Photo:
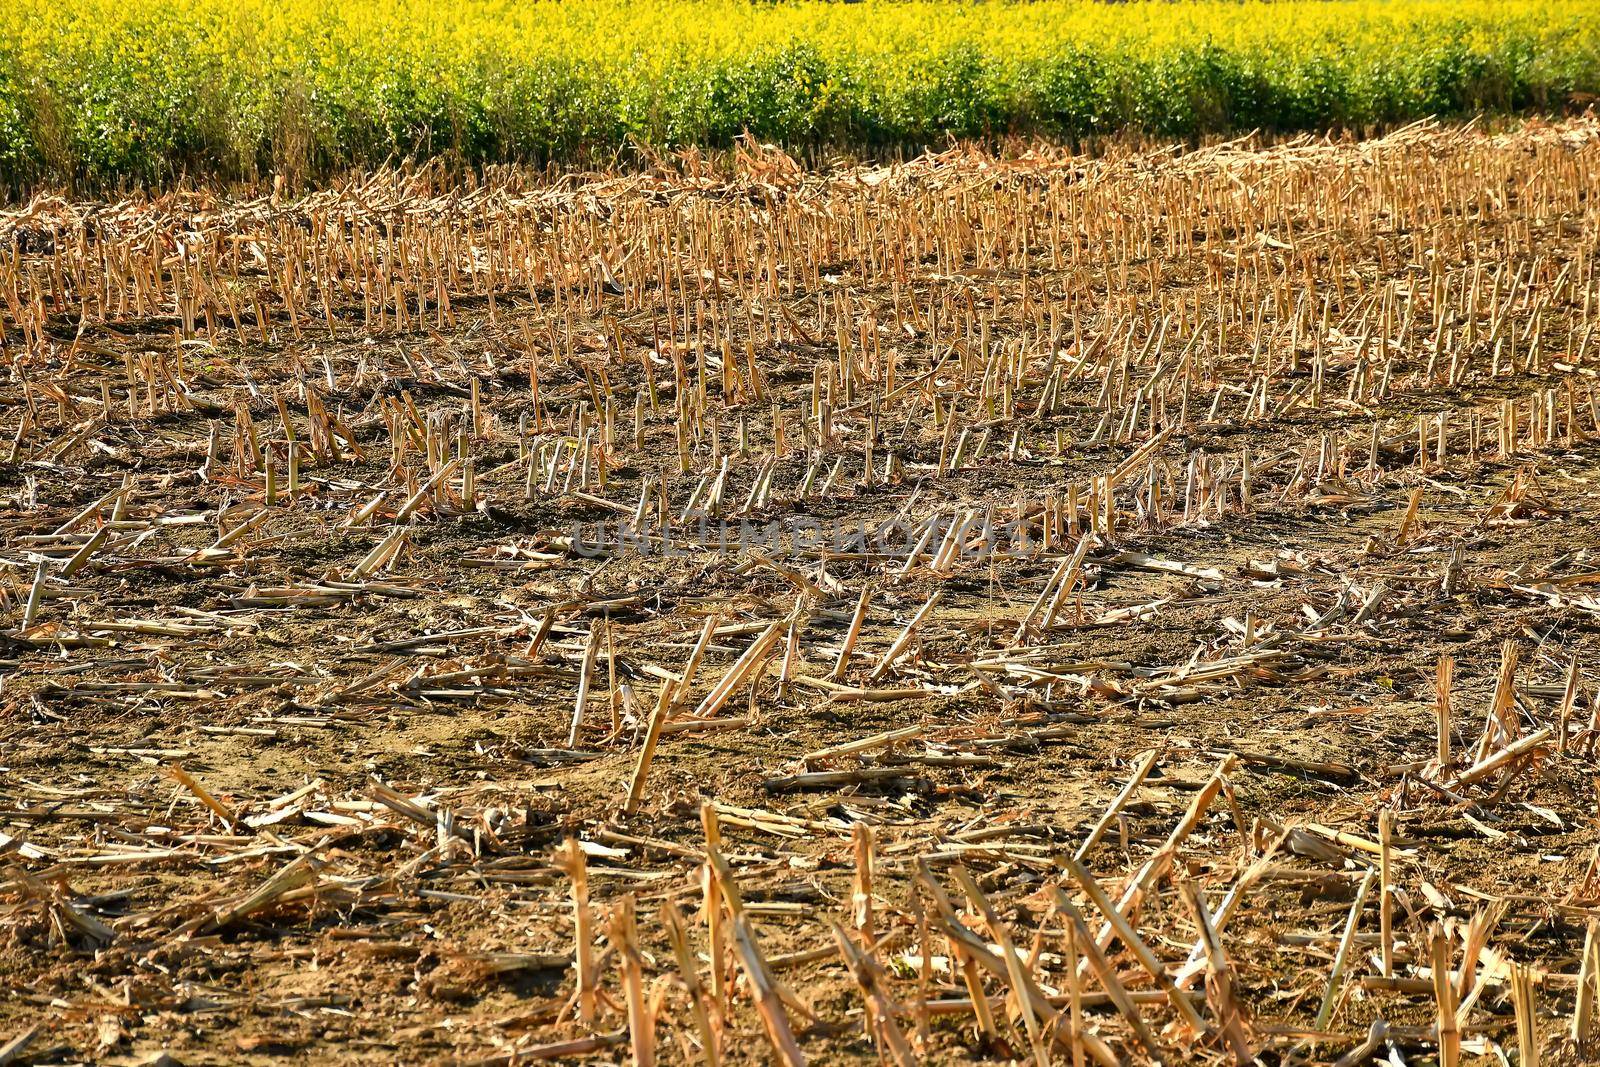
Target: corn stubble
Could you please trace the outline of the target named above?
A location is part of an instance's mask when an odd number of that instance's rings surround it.
[[[722,164],[688,154],[643,171],[551,178],[507,170],[462,187],[433,170],[377,173],[302,199],[37,200],[3,219],[0,534],[0,972],[17,991],[0,1010],[0,1062],[63,1046],[88,1059],[223,1041],[256,1055],[502,1064],[592,1055],[649,1063],[981,1060],[1046,1063],[1570,1061],[1594,1054],[1600,860],[1591,831],[1600,703],[1595,699],[1600,125],[1574,120],[1498,132],[1421,123],[1376,141],[1244,140],[1186,152],[1126,144],[1092,159],[1041,145],[1004,159],[964,148],[890,167],[814,171],[751,141]],[[839,543],[788,536],[747,546],[722,531],[803,521],[866,531]],[[621,542],[585,535],[599,521],[631,527]]]

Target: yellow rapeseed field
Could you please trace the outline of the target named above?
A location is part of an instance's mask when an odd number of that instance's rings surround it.
[[[909,145],[984,133],[1038,132],[1069,136],[1130,126],[1178,136],[1216,130],[1384,123],[1431,114],[1559,106],[1574,94],[1600,89],[1600,5],[1590,0],[1188,2],[1107,4],[1060,0],[1031,3],[752,3],[724,0],[133,0],[0,0],[0,181],[64,176],[96,184],[125,177],[157,181],[185,171],[250,176],[279,167],[310,173],[397,156],[447,154],[465,162],[566,158],[626,144],[726,143],[742,131],[794,144]]]

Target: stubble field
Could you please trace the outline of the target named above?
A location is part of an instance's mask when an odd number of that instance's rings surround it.
[[[463,185],[434,170],[377,173],[300,197],[190,193],[115,202],[39,198],[0,219],[0,987],[0,1062],[511,1063],[590,1056],[629,1062],[1407,1062],[1577,1063],[1593,1052],[1600,880],[1594,818],[1599,520],[1600,125],[1580,119],[1500,129],[1418,124],[1377,140],[1236,141],[1188,151],[1128,142],[1090,158],[1047,147],[815,171],[749,141],[728,157],[668,156],[654,169],[550,177],[508,169]]]

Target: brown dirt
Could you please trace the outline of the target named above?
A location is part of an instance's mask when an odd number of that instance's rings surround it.
[[[678,903],[703,954],[704,805],[718,806],[723,853],[769,968],[805,1008],[785,1015],[812,1062],[875,1059],[862,993],[832,947],[829,920],[857,926],[858,826],[871,827],[875,956],[919,1060],[954,1063],[1027,1057],[1026,1030],[1008,999],[990,1038],[960,1009],[919,1024],[919,1004],[966,997],[918,863],[961,905],[956,864],[976,878],[1048,996],[1068,988],[1059,884],[1099,929],[1099,915],[1061,868],[1149,750],[1156,766],[1085,861],[1115,898],[1219,773],[1226,782],[1136,911],[1140,936],[1175,971],[1199,935],[1179,883],[1198,885],[1212,913],[1252,863],[1267,866],[1222,932],[1232,1001],[1201,973],[1203,1035],[1188,1031],[1120,941],[1111,957],[1168,1059],[1228,1060],[1228,1023],[1268,1062],[1333,1062],[1383,1019],[1409,1063],[1436,1056],[1428,939],[1443,938],[1455,968],[1486,925],[1462,1027],[1468,1059],[1518,1050],[1508,961],[1529,969],[1544,1062],[1578,1062],[1569,1034],[1586,925],[1600,914],[1593,749],[1600,533],[1600,415],[1593,390],[1600,128],[1579,119],[1496,134],[1423,126],[1371,143],[1290,142],[1076,157],[1044,147],[1004,160],[964,150],[888,170],[812,173],[754,147],[717,168],[444,185],[434,174],[380,175],[292,203],[188,194],[106,205],[41,199],[6,216],[0,494],[0,1043],[32,1033],[15,1062],[352,1063],[514,1063],[593,1033],[603,1058],[628,1058],[622,959],[607,920],[631,893],[662,1060],[699,1060],[696,1032],[658,908]],[[696,549],[671,558],[629,548],[586,559],[564,538],[663,485],[674,520],[727,459],[722,518],[862,525],[974,509],[1066,520],[1070,487],[1087,524],[1090,487],[1155,438],[1118,481],[1113,530],[1101,526],[1053,625],[1018,628],[1080,535],[1069,527],[1024,555],[912,563],[893,553]],[[1372,890],[1330,1019],[1315,1021],[1383,808],[1393,812],[1397,990],[1377,979],[1378,889]],[[572,837],[587,848],[602,1006],[590,1023],[574,1018],[572,885],[558,851]],[[622,812],[661,675],[681,671],[707,618],[722,626],[656,751],[639,811]],[[786,640],[708,721],[695,708],[768,624],[795,618],[797,658],[783,686]],[[718,1025],[726,1060],[774,1059],[740,963]],[[1454,768],[1437,768],[1436,670],[1453,656]],[[1086,1026],[1120,1056],[1148,1059],[1126,1018],[1095,999]],[[873,596],[841,693],[823,687],[864,584]],[[817,750],[911,726],[913,739],[807,764]],[[933,593],[943,597],[879,680],[868,677]],[[599,642],[584,726],[568,737],[589,640]],[[239,412],[248,412],[280,493],[272,507]],[[1505,726],[1490,726],[1499,670],[1515,654]],[[1462,784],[1474,761],[1526,740],[1525,754]],[[859,772],[856,781],[783,788],[803,769]],[[829,432],[812,414],[815,369],[831,375]],[[920,912],[930,916],[931,986],[919,981]],[[284,494],[290,433],[301,455],[301,492]],[[395,557],[360,567],[394,530],[406,530]]]

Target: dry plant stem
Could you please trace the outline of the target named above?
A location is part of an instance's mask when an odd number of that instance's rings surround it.
[[[1457,998],[1451,979],[1449,936],[1436,924],[1430,933],[1429,945],[1436,1009],[1435,1033],[1439,1051],[1440,1067],[1457,1067],[1460,1061],[1461,1041],[1457,1019]]]
[[[1270,873],[1277,851],[1290,835],[1286,830],[1266,849],[1255,863],[1238,877],[1216,912],[1210,915],[1215,929],[1219,936],[1238,912],[1249,890]],[[1187,989],[1195,979],[1206,973],[1206,948],[1203,940],[1197,939],[1191,948],[1189,960],[1175,976],[1174,983],[1180,990]]]
[[[1392,840],[1393,812],[1388,807],[1379,811],[1379,840],[1381,849],[1379,875],[1380,937],[1381,972],[1386,979],[1394,976],[1393,883]]]
[[[197,924],[197,932],[203,933],[225,929],[257,912],[269,907],[289,894],[316,883],[319,864],[312,851],[294,859],[266,880],[256,889],[235,902],[218,909],[210,918]]]
[[[1450,788],[1456,789],[1481,780],[1520,758],[1535,751],[1551,738],[1555,731],[1553,727],[1545,727],[1532,734],[1526,736],[1485,757],[1447,783]]]
[[[23,610],[19,630],[24,631],[31,629],[35,622],[43,599],[44,588],[49,571],[48,563],[42,559],[36,564],[34,576]]]
[[[718,624],[718,618],[713,614],[705,620],[700,633],[676,685],[676,691],[673,698],[675,707],[680,701],[687,699],[689,691],[706,650],[712,640]]]
[[[845,638],[840,648],[835,665],[829,675],[829,679],[837,681],[843,678],[849,667],[850,657],[863,625],[870,603],[871,592],[869,587],[864,585],[856,602]]]
[[[857,755],[877,749],[891,746],[927,733],[927,726],[916,725],[873,735],[808,753],[802,758],[802,762],[808,767],[824,764],[844,756]]]
[[[619,1032],[548,1043],[519,1050],[513,1058],[491,1061],[496,1064],[503,1063],[509,1065],[515,1062],[558,1060],[587,1056],[607,1051],[625,1043],[627,1039],[625,1033]]]
[[[869,680],[878,681],[889,672],[911,642],[918,627],[924,620],[938,605],[943,597],[943,590],[932,593],[928,600],[916,613],[896,638],[878,665],[869,676]]]
[[[1253,1057],[1251,1042],[1242,1011],[1235,999],[1233,974],[1218,932],[1198,887],[1185,878],[1178,883],[1180,891],[1199,928],[1206,952],[1208,1001],[1238,1065],[1250,1063]]]
[[[1128,882],[1115,908],[1128,923],[1135,923],[1142,898],[1170,869],[1183,842],[1194,830],[1210,804],[1221,790],[1226,772],[1234,760],[1230,757],[1224,761],[1196,794],[1182,818],[1164,843]],[[1109,921],[1101,930],[1095,941],[1096,947],[1103,953],[1116,934]],[[1086,945],[1083,952],[1090,954]]]
[[[1114,968],[1092,936],[1081,915],[1066,894],[1056,890],[1056,906],[1073,926],[1077,940],[1089,969],[1097,978],[1114,1005],[1130,1026],[1139,1043],[1155,1063],[1166,1062],[1156,1037],[1118,977]]]
[[[833,921],[829,926],[837,948],[866,1001],[870,1032],[879,1046],[888,1049],[890,1059],[899,1067],[911,1067],[918,1061],[894,1017],[902,1011],[886,993],[887,977],[871,957],[856,946],[843,926]]]
[[[571,894],[574,925],[574,963],[577,985],[575,997],[579,1017],[585,1024],[592,1024],[598,1016],[598,980],[597,965],[593,953],[593,918],[589,900],[588,870],[586,857],[576,838],[568,838],[558,855],[558,861],[572,885]]]
[[[686,921],[675,902],[668,900],[661,905],[661,914],[678,967],[678,973],[687,994],[690,1013],[698,1034],[702,1056],[707,1067],[718,1067],[721,1061],[718,1038],[707,1007],[708,994],[701,983],[696,962],[689,944]]]
[[[1558,726],[1558,745],[1559,753],[1564,756],[1568,754],[1569,738],[1569,721],[1575,709],[1581,680],[1579,658],[1575,654],[1569,662],[1565,686],[1560,706],[1557,714]]]
[[[1581,1049],[1587,1048],[1594,1036],[1597,1006],[1600,1002],[1600,919],[1590,919],[1587,925],[1579,966],[1571,1028],[1571,1040]]]
[[[750,677],[763,660],[766,654],[783,634],[784,622],[773,622],[758,636],[701,703],[693,715],[698,718],[708,718],[715,714],[743,681]]]
[[[6,1067],[17,1062],[32,1044],[42,1028],[38,1025],[32,1025],[0,1046],[0,1067]]]
[[[1315,1020],[1315,1026],[1320,1029],[1326,1028],[1338,1004],[1343,987],[1344,973],[1359,926],[1361,914],[1378,873],[1370,869],[1365,874],[1359,886],[1335,955],[1325,994]]]
[[[1452,707],[1451,698],[1454,674],[1454,659],[1447,655],[1440,658],[1438,665],[1435,686],[1436,697],[1437,743],[1436,759],[1441,777],[1447,775],[1452,765],[1451,735],[1452,725]]]
[[[734,940],[751,987],[756,1006],[777,1061],[787,1067],[803,1067],[806,1059],[793,1035],[784,1006],[774,986],[758,947],[746,916],[738,913],[733,919]]]
[[[1064,957],[1065,971],[1064,977],[1068,987],[1068,1032],[1070,1044],[1071,1061],[1074,1067],[1083,1067],[1084,1061],[1082,996],[1079,978],[1079,955],[1078,948],[1079,924],[1068,922],[1065,929],[1066,949]]]
[[[1158,752],[1152,749],[1141,756],[1127,782],[1110,804],[1076,851],[1074,859],[1081,863],[1115,820],[1153,768],[1158,758]]]
[[[578,745],[583,725],[595,662],[598,653],[600,624],[597,620],[590,627],[581,663],[579,683],[567,743],[570,748]]]
[[[873,871],[874,863],[874,835],[871,827],[864,823],[856,823],[852,831],[853,848],[855,863],[855,883],[852,895],[852,906],[854,923],[863,944],[870,944],[875,940]]]
[[[636,812],[644,793],[646,779],[668,711],[671,707],[674,688],[673,683],[667,682],[662,685],[656,706],[652,713],[631,780],[628,795],[623,808],[624,815],[631,815]]]
[[[1044,610],[1040,626],[1046,631],[1055,625],[1055,621],[1067,599],[1076,586],[1088,552],[1095,539],[1086,535],[1080,537],[1050,600]]]
[[[963,960],[972,997],[970,1003],[986,1034],[992,1039],[998,1038],[998,1031],[988,1007],[988,1000],[977,974],[979,967],[1001,981],[1012,982],[1013,969],[960,922],[947,894],[926,864],[919,862],[917,876],[935,907],[938,921],[950,942],[952,951]],[[1022,971],[1019,976],[1023,984],[1021,989],[1012,989],[1016,997],[1026,997],[1036,1017],[1056,1020],[1056,1009],[1026,972]],[[1111,1067],[1118,1062],[1115,1053],[1093,1034],[1082,1032],[1080,1036],[1084,1049],[1099,1062]],[[1041,1030],[1051,1034],[1058,1044],[1070,1044],[1071,1035],[1065,1033],[1058,1020],[1054,1025],[1047,1024]]]
[[[1048,1055],[1041,1039],[1040,1021],[1036,1016],[1027,991],[1033,986],[1033,981],[1026,973],[1006,927],[986,897],[963,868],[958,866],[952,869],[952,874],[965,895],[983,918],[992,938],[997,943],[1015,999],[1017,1013],[1021,1015],[1029,1044],[1036,1062],[1042,1067],[1048,1065]]]
[[[728,1002],[726,965],[727,937],[724,921],[722,889],[714,858],[721,844],[721,834],[715,807],[707,801],[701,808],[702,825],[705,837],[707,859],[702,867],[703,917],[707,925],[708,949],[710,960],[710,978],[712,998],[726,1018],[725,1006]],[[738,907],[737,900],[729,903],[730,910]]]
[[[628,894],[615,906],[608,922],[608,937],[618,956],[624,990],[630,1039],[634,1062],[637,1067],[651,1067],[655,1061],[655,1017],[646,999],[644,984],[644,961],[638,945],[634,898]]]
[[[1420,486],[1412,490],[1408,503],[1395,537],[1396,546],[1405,544],[1408,535],[1415,520],[1422,496],[1423,490]]]
[[[708,803],[702,810],[703,820],[707,827],[706,869],[716,884],[718,896],[731,924],[735,924],[746,919],[742,896],[730,865],[713,841],[720,841],[720,831],[717,827],[714,810]],[[785,1006],[807,1017],[814,1017],[808,1007],[784,984],[773,976],[762,958],[751,928],[746,924],[748,945],[741,949],[735,945],[747,967],[753,951],[763,970],[761,982]]]
[[[992,972],[996,969],[989,963],[987,948],[971,952],[968,946],[971,939],[956,918],[954,909],[944,889],[925,865],[919,862],[918,879],[936,909],[948,943],[951,958],[960,965],[963,979],[969,994],[973,1010],[981,1031],[989,1041],[999,1041],[999,1031],[992,1013],[979,971],[980,963]],[[1009,973],[1002,968],[1001,973],[1009,978]]]
[[[1527,967],[1512,962],[1510,966],[1510,982],[1519,1050],[1519,1067],[1538,1067],[1540,1060],[1540,1051],[1534,981]]]
[[[929,993],[932,983],[933,964],[932,955],[932,944],[923,893],[919,886],[913,886],[912,905],[916,919],[919,951],[918,983],[916,1000],[917,1050],[926,1053],[932,1042],[929,1003]]]
[[[213,812],[228,826],[235,827],[238,823],[237,817],[208,791],[191,775],[176,763],[167,768],[170,775],[199,799],[202,804]]]
[[[1056,860],[1073,878],[1130,951],[1168,998],[1177,1014],[1198,1034],[1204,1033],[1207,1028],[1190,1001],[1173,983],[1164,965],[1139,935],[1133,926],[1125,919],[1095,878],[1081,863],[1069,857],[1061,856]]]

